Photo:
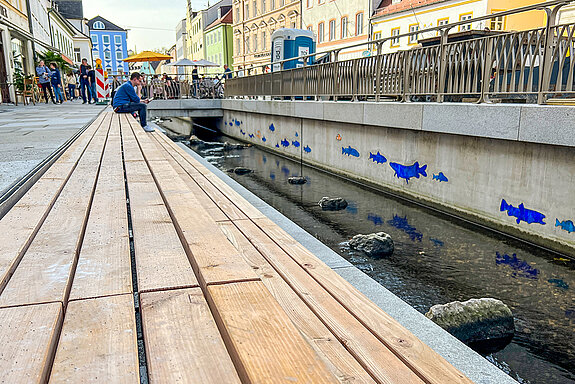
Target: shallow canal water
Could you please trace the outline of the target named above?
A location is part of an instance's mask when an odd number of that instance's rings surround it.
[[[419,311],[425,313],[432,305],[473,298],[494,297],[509,305],[515,317],[516,335],[506,348],[485,357],[522,383],[575,383],[575,264],[557,255],[503,236],[315,169],[304,166],[303,173],[308,181],[304,186],[290,185],[286,178],[300,175],[300,164],[254,147],[243,150],[224,151],[220,148],[201,149],[190,147],[222,170],[240,166],[254,169],[254,173],[241,176],[229,174],[237,181]],[[395,252],[390,258],[374,259],[349,249],[347,242],[353,235],[371,233],[383,231],[391,235],[395,243]],[[349,201],[348,209],[337,212],[322,211],[317,203],[323,196],[342,197]],[[236,142],[231,138],[212,138],[206,140]]]

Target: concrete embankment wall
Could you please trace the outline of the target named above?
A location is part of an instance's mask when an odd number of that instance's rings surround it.
[[[575,108],[554,106],[394,103],[237,100],[222,100],[223,117],[219,128],[228,135],[299,160],[301,155],[306,163],[367,183],[502,231],[568,254],[575,254],[575,233],[572,228],[575,218]]]

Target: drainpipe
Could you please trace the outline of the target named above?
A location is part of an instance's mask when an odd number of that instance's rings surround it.
[[[32,47],[32,53],[31,51],[33,61],[35,66],[36,58],[36,50],[35,43],[34,39],[33,26],[31,18],[32,14],[31,13],[30,0],[26,0],[26,4],[28,12],[27,11],[28,17],[28,21],[30,32],[33,37],[31,41]],[[35,73],[34,70],[33,73]]]

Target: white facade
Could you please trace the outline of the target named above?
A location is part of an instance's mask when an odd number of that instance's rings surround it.
[[[50,7],[50,0],[30,0],[30,7],[29,18],[31,19],[32,31],[35,38],[37,51],[43,52],[51,48],[50,23],[48,14],[48,10]]]
[[[71,60],[73,60],[74,52],[74,42],[75,28],[68,22],[56,11],[51,11],[49,15],[50,20],[51,38],[51,45],[57,49],[62,54]]]

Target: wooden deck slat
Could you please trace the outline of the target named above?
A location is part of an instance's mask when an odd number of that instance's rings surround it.
[[[147,355],[149,377],[151,383],[198,383],[229,384],[240,383],[239,378],[200,288],[192,288],[158,292],[142,293],[141,298],[141,305],[143,329]]]
[[[244,258],[257,272],[266,287],[284,310],[296,327],[319,355],[323,355],[331,372],[343,383],[375,383],[375,381],[329,330],[309,307],[301,300],[290,286],[273,268],[236,227],[232,222],[220,222],[220,227],[230,241],[241,253]]]
[[[131,294],[76,301],[69,302],[50,378],[50,383],[60,383],[64,382],[77,383],[140,383],[139,376],[139,366],[133,298]]]
[[[50,365],[62,320],[62,305],[58,303],[20,307],[4,308],[0,309],[0,382],[14,384],[46,383]]]
[[[210,286],[207,288],[211,299],[218,310],[220,325],[220,330],[225,329],[224,337],[232,347],[239,375],[245,382],[260,383],[285,382],[308,383],[335,383],[339,381],[331,374],[324,362],[304,339],[276,301],[272,297],[261,281],[253,281]]]
[[[127,214],[119,120],[117,116],[113,116],[103,157],[88,221],[80,252],[69,300],[132,293],[132,277],[128,228],[128,218]]]
[[[110,116],[108,116],[90,143],[60,195],[8,283],[0,296],[0,307],[59,301],[63,300],[70,286],[71,270],[74,266],[75,256],[80,244],[99,165],[106,140]]]

